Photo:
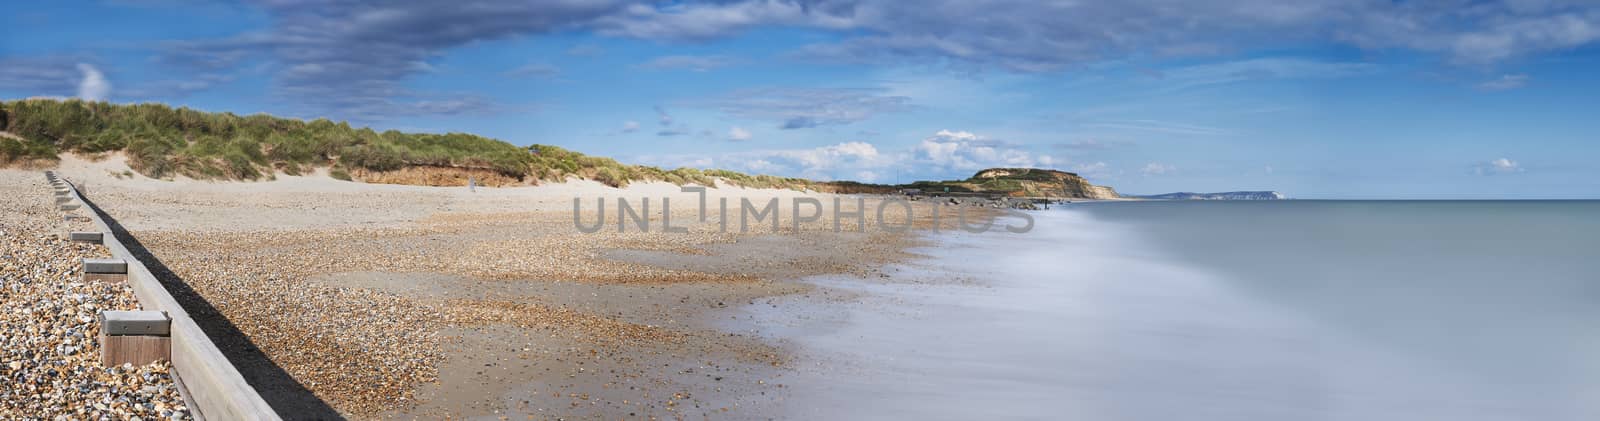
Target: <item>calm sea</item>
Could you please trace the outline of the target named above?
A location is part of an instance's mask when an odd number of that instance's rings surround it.
[[[800,372],[782,380],[790,391],[782,415],[795,418],[940,419],[1002,418],[1108,420],[1600,420],[1600,201],[1282,201],[1278,202],[1155,202],[1074,204],[1038,213],[1034,232],[943,235],[920,262],[893,267],[888,283],[821,277],[811,282],[864,294],[859,302],[816,304],[802,312],[791,306],[750,306],[756,330],[795,344]]]

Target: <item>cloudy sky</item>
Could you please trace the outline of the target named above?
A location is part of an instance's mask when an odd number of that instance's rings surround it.
[[[208,110],[330,118],[407,131],[467,131],[520,144],[547,143],[644,164],[722,168],[784,175],[882,182],[958,178],[990,166],[1036,166],[1074,171],[1127,193],[1272,189],[1303,198],[1600,197],[1600,8],[1593,1],[1139,0],[1104,1],[856,0],[661,2],[553,0],[522,4],[465,0],[396,2],[276,0],[225,4],[164,0],[120,0],[93,3],[37,2],[10,4],[0,22],[0,97],[73,96],[121,102],[160,101]]]

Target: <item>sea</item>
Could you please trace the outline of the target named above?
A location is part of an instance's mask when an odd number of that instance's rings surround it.
[[[922,257],[886,268],[881,280],[834,276],[805,279],[824,289],[856,296],[841,300],[792,299],[782,305],[760,303],[744,308],[741,329],[771,337],[795,350],[794,372],[776,380],[784,386],[779,416],[795,419],[1285,420],[1600,420],[1600,201],[1288,201],[1077,202],[1034,213],[1033,231],[928,234],[929,246],[913,250]]]

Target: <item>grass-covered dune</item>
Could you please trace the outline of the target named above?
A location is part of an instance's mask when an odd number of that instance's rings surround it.
[[[395,175],[432,170],[479,173],[521,182],[558,181],[573,176],[620,187],[634,181],[650,180],[711,185],[713,177],[744,187],[812,189],[820,185],[803,179],[686,168],[667,170],[655,167],[623,164],[609,158],[590,156],[553,146],[539,145],[520,147],[500,140],[462,133],[436,134],[406,133],[392,130],[381,132],[323,119],[307,121],[275,117],[264,114],[241,116],[230,113],[212,113],[158,104],[116,104],[76,100],[32,99],[0,102],[0,130],[13,136],[0,135],[0,164],[54,162],[62,152],[93,154],[123,151],[132,169],[155,179],[181,175],[197,179],[246,180],[271,179],[278,171],[295,176],[325,166],[334,177],[346,179],[353,177],[379,182],[405,182],[416,179]]]

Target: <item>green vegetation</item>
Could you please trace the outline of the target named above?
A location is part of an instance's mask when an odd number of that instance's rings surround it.
[[[1074,173],[1045,169],[1021,168],[992,168],[983,170],[964,180],[920,181],[899,185],[882,185],[847,182],[826,182],[830,190],[838,192],[886,193],[902,189],[915,189],[930,193],[979,193],[1023,197],[1065,197],[1098,198],[1116,197],[1115,192],[1109,188],[1096,186]]]
[[[522,149],[500,141],[467,134],[410,134],[391,131],[380,133],[322,119],[307,122],[264,115],[239,116],[229,113],[209,113],[157,104],[115,105],[103,102],[40,100],[0,102],[5,118],[4,130],[27,140],[5,143],[2,158],[8,161],[19,159],[53,159],[59,152],[126,152],[134,169],[148,176],[162,178],[178,174],[204,179],[259,179],[279,169],[294,175],[315,166],[327,166],[337,162],[378,172],[411,165],[444,166],[487,169],[510,175],[522,175],[529,157]]]
[[[277,170],[294,176],[318,167],[331,167],[330,176],[349,181],[353,169],[381,172],[417,166],[489,170],[512,178],[559,181],[569,177],[592,179],[618,188],[639,180],[657,180],[680,184],[712,185],[714,176],[744,187],[808,189],[817,186],[809,180],[688,168],[666,170],[655,167],[622,164],[610,158],[588,156],[554,146],[536,145],[523,148],[495,139],[462,133],[422,134],[387,131],[381,133],[323,119],[307,121],[262,115],[239,116],[231,113],[211,113],[157,104],[122,105],[76,100],[34,99],[0,102],[0,129],[21,139],[0,137],[0,164],[29,160],[54,160],[63,152],[93,153],[123,151],[133,169],[154,179],[181,175],[202,179],[256,180],[270,177]]]
[[[331,178],[346,181],[352,181],[352,177],[350,175],[346,170],[341,167],[335,167],[331,169],[329,174]]]

